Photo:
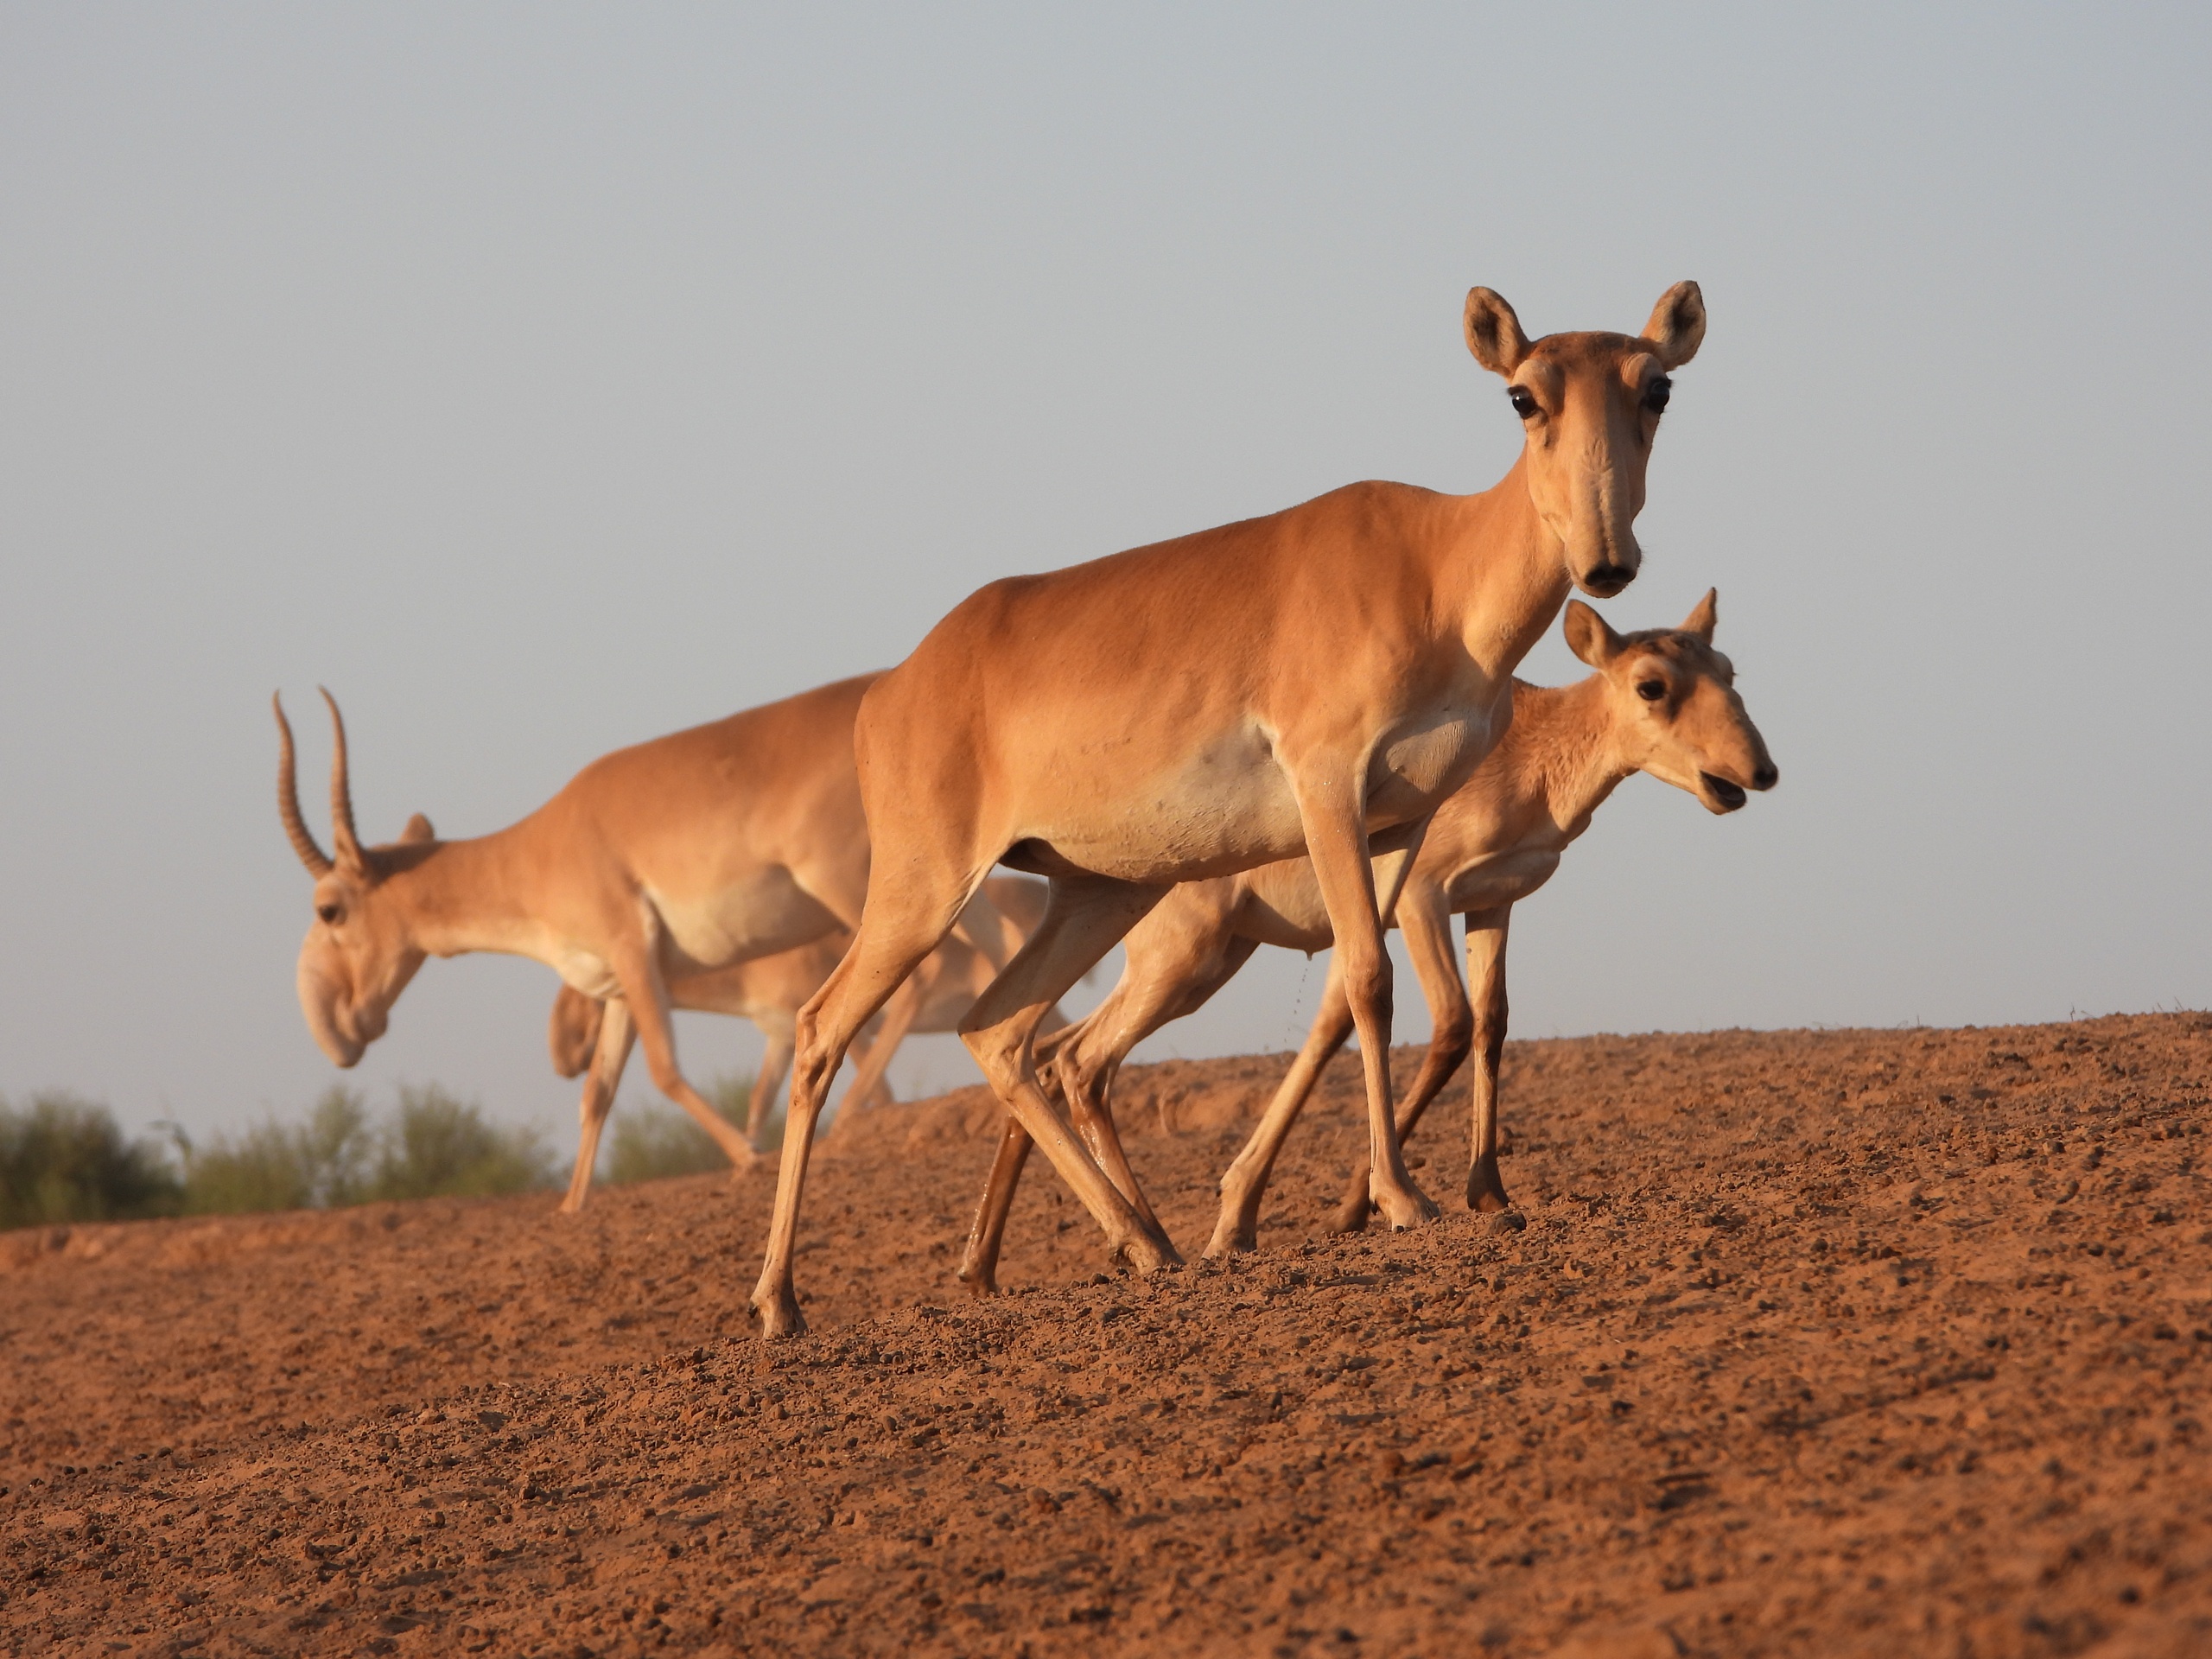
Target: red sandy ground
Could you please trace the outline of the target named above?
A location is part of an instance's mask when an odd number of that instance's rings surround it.
[[[702,1179],[601,1192],[572,1221],[546,1197],[9,1235],[0,1240],[0,1640],[8,1653],[943,1653],[2177,1655],[2212,1653],[2212,1491],[2203,1449],[2212,1307],[2202,1133],[2212,1072],[2212,1017],[2183,1014],[2007,1030],[1726,1033],[1516,1044],[1508,1052],[1506,1178],[1528,1222],[1517,1233],[1461,1211],[1419,1233],[1337,1239],[1319,1230],[1360,1140],[1343,1064],[1283,1160],[1258,1255],[1141,1281],[1102,1274],[1096,1229],[1037,1160],[1008,1232],[1007,1297],[968,1302],[950,1272],[990,1149],[991,1111],[973,1092],[874,1115],[818,1158],[800,1262],[814,1335],[763,1351],[745,1317],[772,1180]],[[1204,1243],[1214,1176],[1280,1071],[1276,1059],[1171,1064],[1131,1072],[1122,1091],[1135,1156],[1178,1240]],[[1432,1128],[1432,1192],[1465,1165]]]

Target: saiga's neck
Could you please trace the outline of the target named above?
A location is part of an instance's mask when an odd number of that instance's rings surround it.
[[[1513,721],[1503,742],[1517,798],[1533,802],[1538,798],[1554,825],[1572,838],[1620,783],[1640,768],[1622,753],[1606,705],[1606,687],[1601,676],[1593,676],[1559,689],[1516,685]]]
[[[1455,620],[1465,647],[1485,674],[1502,684],[1555,620],[1571,589],[1563,543],[1544,526],[1529,492],[1525,448],[1503,479],[1487,491],[1459,499],[1437,579],[1440,609]]]
[[[441,958],[477,950],[537,957],[545,947],[545,922],[532,906],[518,869],[523,826],[516,825],[486,836],[430,843],[387,874],[379,885],[388,902],[397,905],[406,917],[410,936],[417,947]]]

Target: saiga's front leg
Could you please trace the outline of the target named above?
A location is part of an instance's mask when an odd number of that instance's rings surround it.
[[[1222,1200],[1206,1254],[1210,1258],[1255,1249],[1259,1208],[1275,1160],[1304,1106],[1336,1052],[1351,1033],[1354,1024],[1343,984],[1344,957],[1332,954],[1319,1005],[1306,1039],[1247,1142],[1218,1183]],[[1379,914],[1386,922],[1400,905],[1418,849],[1418,842],[1374,860]],[[1369,1169],[1363,1166],[1357,1173],[1363,1217],[1369,1188]]]
[[[1364,766],[1338,772],[1298,791],[1307,848],[1330,920],[1335,950],[1334,969],[1343,986],[1359,1040],[1366,1086],[1370,1145],[1370,1182],[1376,1205],[1394,1229],[1406,1229],[1438,1217],[1441,1211],[1414,1184],[1404,1161],[1393,1109],[1389,1061],[1392,976],[1365,827],[1363,798],[1355,785],[1365,771]],[[1407,864],[1385,868],[1384,879],[1394,889],[1418,850],[1427,820],[1407,834],[1404,848],[1393,853]]]
[[[1448,893],[1434,881],[1423,876],[1410,881],[1395,912],[1431,1015],[1433,1034],[1421,1069],[1397,1122],[1401,1144],[1409,1141],[1424,1113],[1467,1058],[1472,1041],[1473,1018],[1451,935],[1452,919]],[[1331,1225],[1338,1232],[1363,1230],[1370,1208],[1369,1171],[1362,1166],[1351,1172]]]

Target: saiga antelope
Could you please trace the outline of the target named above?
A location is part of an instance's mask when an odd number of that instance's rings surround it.
[[[840,929],[797,949],[670,981],[667,988],[672,1007],[744,1017],[760,1027],[766,1042],[752,1089],[744,1138],[755,1149],[791,1059],[793,1024],[798,1010],[823,984],[849,944],[851,935]],[[837,1122],[881,1095],[883,1076],[906,1034],[951,1031],[996,972],[988,957],[957,937],[947,937],[887,1006],[857,1062]],[[554,1001],[548,1040],[559,1076],[587,1075],[575,1173],[562,1209],[571,1213],[583,1207],[593,1178],[600,1136],[613,1101],[624,1055],[613,1059],[614,1073],[594,1065],[607,1004],[563,983]],[[1045,884],[1025,877],[1001,875],[988,879],[982,890],[1018,939],[1026,938],[1043,918]]]
[[[750,1144],[701,1096],[679,1070],[670,1013],[669,981],[792,949],[859,923],[870,856],[852,753],[853,717],[872,676],[847,680],[608,754],[586,767],[544,805],[507,829],[470,840],[439,841],[419,813],[396,843],[364,847],[354,826],[344,721],[326,691],[335,734],[330,797],[335,856],[323,854],[299,811],[292,734],[278,700],[280,813],[295,851],[315,878],[314,918],[298,959],[298,993],[311,1033],[335,1065],[350,1068],[385,1030],[391,1007],[426,958],[486,950],[545,962],[577,991],[608,1001],[593,1065],[610,1092],[633,1039],[644,1050],[654,1084],[695,1118],[741,1170],[755,1160]],[[979,894],[957,923],[963,939],[998,961],[1011,943],[988,897]]]
[[[1733,685],[1733,665],[1712,646],[1717,597],[1710,592],[1679,628],[1618,635],[1587,606],[1568,602],[1564,631],[1571,650],[1597,672],[1564,689],[1514,684],[1512,717],[1504,735],[1464,786],[1436,810],[1395,911],[1433,1016],[1433,1036],[1397,1124],[1402,1142],[1471,1051],[1476,1054],[1467,1198],[1471,1209],[1497,1211],[1508,1205],[1497,1160],[1497,1069],[1507,1031],[1506,949],[1512,906],[1541,887],[1618,785],[1639,770],[1691,793],[1716,815],[1740,809],[1749,791],[1771,788],[1779,776]],[[1093,1013],[1037,1046],[1086,1140],[1116,1140],[1109,1091],[1127,1053],[1157,1029],[1201,1007],[1264,943],[1312,953],[1331,946],[1330,922],[1311,861],[1299,858],[1177,887],[1127,936],[1123,977]],[[1254,1248],[1261,1198],[1285,1137],[1353,1023],[1333,963],[1308,1038],[1253,1135],[1221,1182],[1222,1203],[1208,1255]],[[1007,1211],[1030,1143],[1019,1124],[1008,1122],[959,1274],[976,1294],[990,1294]],[[1370,1208],[1367,1168],[1355,1170],[1333,1224],[1338,1231],[1363,1228]],[[1452,949],[1451,918],[1466,913],[1468,969],[1477,992],[1471,1007]]]
[[[847,1044],[954,922],[995,863],[1046,874],[1053,888],[1045,922],[962,1022],[962,1035],[1001,1101],[1139,1272],[1179,1261],[1123,1164],[1105,1171],[1039,1090],[1029,1045],[1046,1009],[1174,885],[1305,853],[1313,860],[1363,1055],[1375,1202],[1395,1227],[1439,1213],[1410,1179],[1397,1141],[1388,1068],[1391,982],[1371,858],[1385,854],[1384,887],[1401,878],[1436,806],[1461,784],[1503,730],[1512,671],[1575,586],[1608,596],[1631,581],[1642,557],[1632,530],[1672,371],[1692,359],[1707,324],[1699,289],[1685,282],[1662,296],[1641,337],[1583,332],[1529,342],[1510,306],[1485,288],[1469,293],[1463,330],[1476,359],[1503,378],[1525,435],[1522,453],[1499,486],[1467,498],[1387,483],[1355,484],[1286,512],[1044,575],[995,582],[963,601],[863,698],[855,740],[875,861],[855,943],[798,1022],[793,1086],[766,1261],[753,1298],[769,1338],[804,1329],[791,1277],[797,1224],[813,1125]]]

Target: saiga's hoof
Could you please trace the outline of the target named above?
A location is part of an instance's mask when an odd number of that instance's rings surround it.
[[[956,1276],[969,1295],[979,1300],[987,1299],[998,1294],[998,1287],[994,1274],[963,1267]]]
[[[1363,1192],[1357,1200],[1343,1205],[1332,1215],[1325,1230],[1335,1235],[1357,1235],[1366,1230],[1373,1207]]]
[[[1392,1230],[1405,1230],[1440,1219],[1441,1211],[1439,1206],[1416,1188],[1409,1185],[1401,1191],[1393,1192],[1386,1188],[1376,1195],[1376,1208],[1386,1218]]]
[[[1172,1243],[1140,1236],[1122,1243],[1114,1253],[1141,1277],[1166,1268],[1183,1267],[1184,1259]]]
[[[1478,1213],[1493,1214],[1510,1209],[1510,1201],[1501,1180],[1494,1171],[1487,1172],[1478,1169],[1471,1173],[1468,1184],[1467,1198],[1469,1210]]]
[[[1224,1212],[1204,1253],[1208,1259],[1217,1259],[1234,1254],[1251,1253],[1257,1249],[1256,1224]]]
[[[757,1293],[752,1305],[761,1325],[762,1341],[785,1340],[803,1335],[807,1328],[795,1296],[787,1291],[766,1294]]]

